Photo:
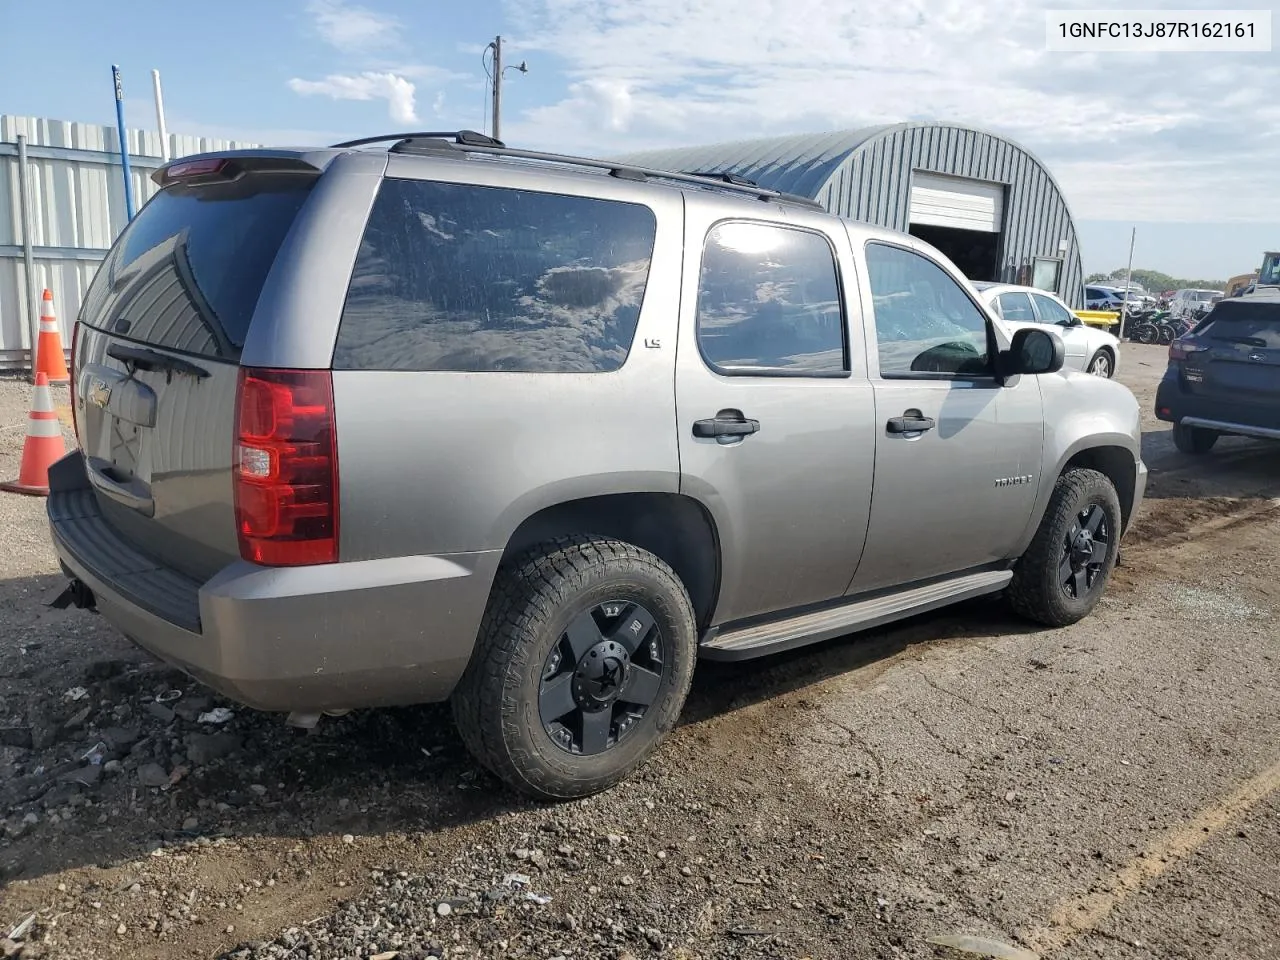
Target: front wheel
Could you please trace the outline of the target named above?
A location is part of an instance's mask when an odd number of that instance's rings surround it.
[[[1075,468],[1058,478],[1045,515],[1027,552],[1018,561],[1007,594],[1011,605],[1019,614],[1047,626],[1060,627],[1076,623],[1092,612],[1101,598],[1116,561],[1122,529],[1120,505],[1113,483],[1103,474],[1093,469]]]
[[[1112,378],[1114,371],[1114,360],[1110,352],[1105,349],[1100,349],[1092,358],[1087,369],[1089,373],[1105,378]]]
[[[637,769],[675,725],[690,686],[696,653],[696,626],[689,595],[671,568],[653,554],[627,543],[601,537],[575,537],[548,542],[498,573],[473,656],[452,698],[455,723],[473,757],[513,788],[540,799],[563,800],[591,795],[617,783]]]
[[[1157,342],[1160,336],[1158,328],[1154,324],[1148,323],[1140,323],[1133,331],[1132,338],[1138,342],[1144,344],[1153,344]]]
[[[1182,453],[1195,456],[1199,456],[1207,454],[1217,442],[1219,435],[1216,431],[1200,427],[1189,426],[1179,423],[1173,427],[1173,440],[1176,448]]]

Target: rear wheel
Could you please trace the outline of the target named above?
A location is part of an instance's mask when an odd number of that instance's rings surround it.
[[[1065,472],[1057,481],[1043,520],[1028,550],[1018,562],[1007,594],[1011,605],[1019,614],[1048,626],[1059,627],[1075,623],[1090,614],[1100,600],[1117,559],[1122,525],[1119,500],[1112,482],[1097,470],[1077,468]]]
[[[1153,344],[1157,342],[1160,336],[1158,328],[1154,324],[1148,323],[1140,323],[1133,331],[1132,338],[1138,342],[1144,344]]]
[[[1114,359],[1110,351],[1104,348],[1097,351],[1091,360],[1087,369],[1089,373],[1106,378],[1112,378],[1114,371]]]
[[[1176,424],[1173,429],[1173,439],[1176,449],[1185,454],[1199,456],[1207,454],[1217,442],[1220,434],[1216,431],[1200,427]]]
[[[452,699],[454,717],[464,742],[477,760],[515,789],[543,799],[570,799],[598,792],[622,780],[639,767],[674,726],[690,686],[696,651],[696,626],[689,596],[671,568],[657,557],[628,543],[598,537],[581,537],[549,542],[499,573],[471,661]]]

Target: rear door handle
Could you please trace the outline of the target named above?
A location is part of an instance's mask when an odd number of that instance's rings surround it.
[[[740,417],[717,416],[713,419],[706,419],[695,421],[693,425],[693,436],[701,438],[726,438],[743,437],[759,432],[760,426],[759,421]]]
[[[936,425],[936,421],[932,418],[909,413],[900,417],[891,418],[887,424],[887,432],[899,434],[924,432],[933,429]]]

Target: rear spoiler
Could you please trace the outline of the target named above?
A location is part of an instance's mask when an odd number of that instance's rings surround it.
[[[150,178],[161,188],[177,182],[192,183],[207,183],[234,180],[250,172],[268,172],[319,175],[340,152],[335,150],[244,149],[197,154],[176,159],[154,171]]]

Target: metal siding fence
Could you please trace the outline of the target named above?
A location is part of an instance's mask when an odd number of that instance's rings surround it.
[[[70,332],[86,291],[102,258],[127,222],[116,127],[4,115],[0,117],[0,369],[30,366],[31,324],[22,249],[23,239],[17,139],[21,133],[27,138],[30,241],[33,247],[36,298],[45,287],[51,290],[65,348],[70,348]],[[149,175],[162,164],[160,136],[155,131],[131,129],[126,132],[135,202],[138,209],[156,192]],[[258,145],[173,134],[168,137],[171,158],[214,150],[252,147]]]
[[[763,186],[813,197],[839,215],[902,231],[908,230],[911,174],[917,170],[1003,183],[1006,187],[999,280],[1015,283],[1026,269],[1028,282],[1035,257],[1063,259],[1058,292],[1074,310],[1083,306],[1083,273],[1078,239],[1066,201],[1050,175],[1035,157],[1013,142],[977,129],[942,123],[905,123],[829,134],[787,137],[639,153],[614,159],[675,170],[710,170],[735,173],[755,180]],[[1059,242],[1067,245],[1066,255],[1058,254]]]

